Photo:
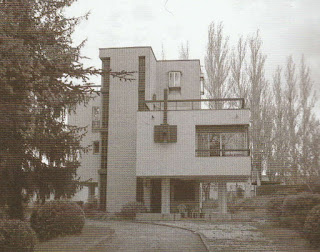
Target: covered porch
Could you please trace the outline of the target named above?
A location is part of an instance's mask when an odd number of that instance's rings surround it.
[[[247,177],[236,178],[228,177],[212,177],[208,178],[194,177],[147,177],[141,178],[141,177],[137,179],[137,201],[143,202],[148,211],[148,215],[153,214],[160,214],[168,216],[173,215],[177,216],[177,214],[182,218],[208,218],[209,213],[203,210],[203,198],[204,194],[203,189],[203,184],[213,182],[217,184],[218,204],[217,212],[213,213],[219,216],[225,216],[228,214],[227,205],[227,182],[232,182],[236,181],[238,182],[247,180]],[[171,217],[168,218],[178,219],[176,217]]]

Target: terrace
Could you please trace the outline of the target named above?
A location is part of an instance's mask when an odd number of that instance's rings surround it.
[[[145,111],[162,111],[166,110],[170,111],[187,110],[234,110],[245,109],[245,102],[244,98],[220,98],[218,99],[199,99],[177,100],[146,100],[145,103],[146,107]]]

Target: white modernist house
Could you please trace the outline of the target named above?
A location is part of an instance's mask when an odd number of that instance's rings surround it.
[[[70,124],[88,127],[88,133],[83,141],[83,145],[92,145],[92,150],[82,156],[79,175],[86,190],[88,201],[97,196],[101,209],[112,213],[119,212],[126,203],[134,201],[143,202],[151,213],[169,214],[178,212],[182,204],[201,212],[201,183],[215,182],[218,186],[219,210],[222,214],[227,212],[226,199],[228,182],[247,182],[251,175],[251,162],[248,139],[248,132],[250,117],[250,111],[246,109],[242,98],[222,99],[201,99],[202,89],[202,77],[199,60],[157,60],[151,47],[127,47],[125,48],[100,48],[100,58],[102,62],[102,68],[105,72],[102,78],[100,94],[86,106],[79,106],[76,114],[70,116]],[[133,73],[131,82],[110,75],[110,71],[115,72],[128,71]]]

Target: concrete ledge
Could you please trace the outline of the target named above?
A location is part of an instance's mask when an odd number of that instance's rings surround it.
[[[139,221],[163,221],[163,220],[167,221],[171,221],[180,220],[181,218],[181,214],[177,213],[166,214],[156,213],[137,213],[136,216],[136,220]]]

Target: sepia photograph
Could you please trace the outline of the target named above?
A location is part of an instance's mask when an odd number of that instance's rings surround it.
[[[0,0],[0,252],[56,252],[177,251],[203,252],[208,251],[320,251],[320,1],[314,0],[89,0]]]

